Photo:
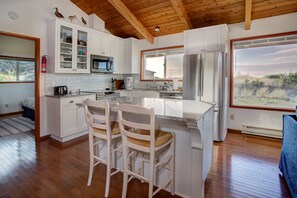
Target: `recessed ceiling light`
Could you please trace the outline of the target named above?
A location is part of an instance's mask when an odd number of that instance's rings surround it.
[[[160,31],[160,27],[158,26],[156,26],[155,29],[156,32],[159,32]]]
[[[19,15],[14,11],[10,11],[9,10],[8,15],[12,20],[14,20],[18,19]]]

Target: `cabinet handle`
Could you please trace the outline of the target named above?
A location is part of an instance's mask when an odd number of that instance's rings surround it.
[[[72,101],[68,102],[70,103],[74,103],[73,99]]]

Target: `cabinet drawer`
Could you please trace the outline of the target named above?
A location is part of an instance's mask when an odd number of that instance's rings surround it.
[[[74,97],[70,98],[66,98],[62,99],[62,106],[66,105],[70,105],[72,104],[76,105],[76,103],[82,103],[82,101],[87,99],[94,100],[95,100],[95,95],[88,95],[86,96]]]
[[[79,101],[78,98],[64,98],[66,99],[62,99],[62,106],[66,105],[70,105],[74,104],[74,105]]]

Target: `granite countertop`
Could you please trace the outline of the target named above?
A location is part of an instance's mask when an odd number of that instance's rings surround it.
[[[197,121],[207,112],[215,105],[213,104],[207,103],[194,100],[178,100],[174,99],[154,98],[138,98],[124,97],[120,97],[113,100],[107,100],[110,104],[112,111],[116,111],[116,104],[130,104],[137,105],[149,108],[154,108],[156,116],[162,118],[184,120],[193,120]]]
[[[81,92],[80,93],[76,92],[75,93],[63,95],[54,95],[48,94],[44,96],[48,97],[59,98],[59,99],[66,98],[77,97],[91,95],[95,95],[95,93],[91,93]]]

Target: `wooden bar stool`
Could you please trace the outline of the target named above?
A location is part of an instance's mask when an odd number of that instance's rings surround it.
[[[121,148],[119,147],[112,150],[112,141],[116,139],[121,137],[120,131],[116,122],[110,122],[110,111],[108,102],[98,101],[85,100],[84,103],[86,119],[88,125],[89,133],[89,138],[90,160],[89,175],[88,179],[87,186],[90,186],[92,181],[94,167],[100,163],[107,165],[106,182],[105,193],[105,197],[108,197],[109,193],[110,183],[110,177],[120,171],[118,170],[112,173],[111,174],[112,152],[118,151]],[[107,155],[107,159],[100,158],[100,149],[99,144],[104,141],[108,142],[106,147]],[[98,153],[94,152],[95,148]],[[96,139],[94,141],[94,136]]]
[[[174,173],[175,169],[174,166],[175,152],[174,148],[175,140],[174,135],[175,134],[163,131],[155,130],[155,115],[153,107],[150,109],[133,105],[121,104],[117,105],[118,111],[118,120],[120,129],[122,136],[123,154],[124,168],[123,172],[124,176],[123,183],[122,198],[125,198],[127,193],[127,186],[129,181],[134,177],[148,182],[149,184],[149,193],[148,197],[150,198],[168,185],[170,184],[171,188],[171,194],[174,195]],[[150,156],[148,161],[149,163],[149,178],[145,178],[143,172],[143,162],[138,174],[133,170],[135,166],[129,166],[130,157],[137,154],[146,154]],[[153,191],[154,179],[155,171],[158,166],[162,168],[165,164],[169,164],[170,178],[162,184],[160,186],[154,193]],[[169,149],[166,157],[155,163],[155,152],[160,151],[157,153],[164,151],[165,147]],[[145,118],[150,121],[142,123]],[[129,115],[135,115],[132,119]],[[140,159],[145,162],[146,160]],[[131,174],[130,178],[127,177]]]

